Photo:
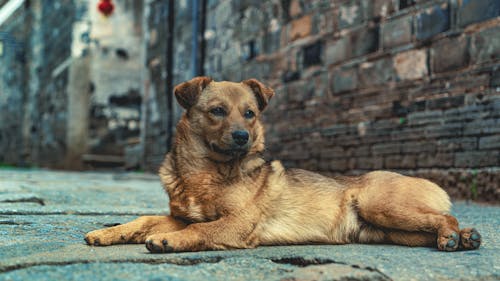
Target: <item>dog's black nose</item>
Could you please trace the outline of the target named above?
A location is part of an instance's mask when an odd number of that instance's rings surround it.
[[[236,144],[241,146],[246,144],[248,142],[249,136],[248,132],[243,130],[240,130],[232,132],[232,136],[234,141]]]

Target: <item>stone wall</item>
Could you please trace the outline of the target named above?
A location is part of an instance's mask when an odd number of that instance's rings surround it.
[[[68,74],[62,66],[71,53],[72,23],[75,19],[75,4],[72,0],[54,1],[37,0],[24,2],[0,27],[1,40],[3,47],[0,68],[2,75],[0,79],[1,92],[0,99],[0,136],[1,162],[19,165],[36,165],[60,167],[65,154],[66,123],[67,113],[66,89]]]
[[[26,76],[26,71],[24,64],[26,57],[26,47],[25,36],[27,29],[25,22],[29,16],[24,9],[18,9],[0,28],[0,122],[0,159],[0,163],[14,163],[21,164],[22,160],[20,156],[23,150],[23,140],[21,128],[18,121],[23,119],[23,102],[26,89],[22,82]]]
[[[199,53],[196,59],[192,57],[193,37],[193,21],[192,12],[194,8],[192,1],[176,1],[172,4],[170,1],[152,0],[146,2],[145,19],[146,68],[143,93],[144,99],[142,127],[143,168],[152,171],[156,171],[169,149],[177,121],[182,113],[181,109],[174,100],[172,92],[173,86],[189,79],[195,75],[200,75],[201,59]],[[197,7],[197,15],[201,14],[201,8]]]
[[[238,81],[250,77],[261,79],[276,90],[276,95],[265,115],[269,156],[282,160],[288,167],[299,167],[319,171],[325,174],[357,174],[377,169],[391,170],[427,177],[441,184],[455,197],[480,198],[493,201],[500,201],[500,71],[500,2],[492,0],[446,1],[431,0],[403,1],[387,0],[365,1],[298,1],[226,1],[209,1],[206,36],[207,44],[205,67],[206,73],[217,79]]]
[[[171,96],[168,95],[169,90],[166,81],[168,63],[172,63],[167,56],[169,30],[170,12],[171,7],[167,1],[155,0],[157,1],[149,1],[145,6],[145,44],[146,52],[145,63],[146,67],[143,94],[144,99],[143,108],[143,118],[141,121],[141,133],[144,157],[142,165],[150,170],[156,170],[168,148],[169,124],[172,117],[171,113],[172,101]]]
[[[36,102],[38,116],[33,116],[30,123],[31,139],[36,155],[35,163],[39,163],[45,166],[62,168],[66,150],[67,91],[68,75],[68,69],[64,67],[64,62],[71,57],[72,25],[75,20],[75,2],[70,0],[62,1],[36,1],[32,3],[34,9],[40,9],[36,15],[34,21],[39,21],[36,28],[31,31],[35,36],[31,38],[30,51],[40,47],[38,53],[33,53],[30,68],[35,70],[34,77],[30,77],[36,84],[31,90],[36,99],[27,102]]]
[[[0,163],[28,166],[77,169],[106,166],[125,167],[125,150],[137,150],[136,146],[140,142],[141,96],[143,81],[142,72],[143,68],[142,23],[143,16],[142,1],[121,1],[115,3],[115,11],[112,17],[107,18],[97,12],[97,0],[69,0],[59,1],[38,0],[26,1],[0,27],[0,43],[2,47],[0,70]],[[140,161],[136,159],[130,166],[137,168]]]

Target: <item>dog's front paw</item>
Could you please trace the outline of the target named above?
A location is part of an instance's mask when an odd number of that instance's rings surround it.
[[[84,239],[88,245],[95,246],[106,246],[110,245],[115,244],[117,243],[117,239],[116,234],[108,229],[101,229],[99,230],[91,231],[85,235]],[[122,239],[123,237],[119,235],[118,240]]]
[[[438,236],[437,245],[439,250],[444,251],[456,251],[459,245],[459,236],[456,232],[452,231],[451,232]]]
[[[156,234],[150,236],[146,238],[146,240],[145,244],[147,249],[152,253],[167,253],[174,252],[174,249],[171,241],[171,244],[169,244],[169,239],[167,234]]]
[[[477,249],[480,247],[481,241],[481,236],[478,231],[474,228],[465,228],[467,229],[462,229],[460,232],[460,248],[466,250],[470,250]]]

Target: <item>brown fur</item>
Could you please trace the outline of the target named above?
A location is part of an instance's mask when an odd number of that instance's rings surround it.
[[[186,111],[178,123],[176,136],[172,151],[167,155],[159,172],[163,186],[170,197],[171,216],[156,216],[142,217],[130,223],[88,233],[84,239],[91,245],[107,245],[125,243],[145,243],[150,252],[194,251],[241,248],[251,248],[262,245],[322,243],[329,244],[362,243],[392,243],[411,246],[433,246],[440,250],[475,249],[479,247],[481,235],[474,229],[464,229],[460,231],[457,220],[448,214],[451,204],[448,195],[437,185],[424,179],[410,177],[391,172],[377,171],[353,178],[328,178],[312,172],[296,169],[286,170],[279,161],[265,162],[260,155],[264,148],[264,130],[259,117],[275,92],[255,79],[246,80],[240,83],[226,82],[215,82],[206,77],[198,77],[175,87],[175,96]],[[232,133],[237,130],[247,131],[249,135],[248,143],[243,147],[235,145]]]

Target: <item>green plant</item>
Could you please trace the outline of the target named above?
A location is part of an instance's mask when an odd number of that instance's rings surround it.
[[[1,162],[0,163],[0,169],[5,168],[15,168],[15,166],[13,165]]]
[[[472,200],[476,200],[478,196],[477,176],[477,170],[473,170],[471,171],[472,177],[469,189],[470,189],[471,194],[471,198]]]

